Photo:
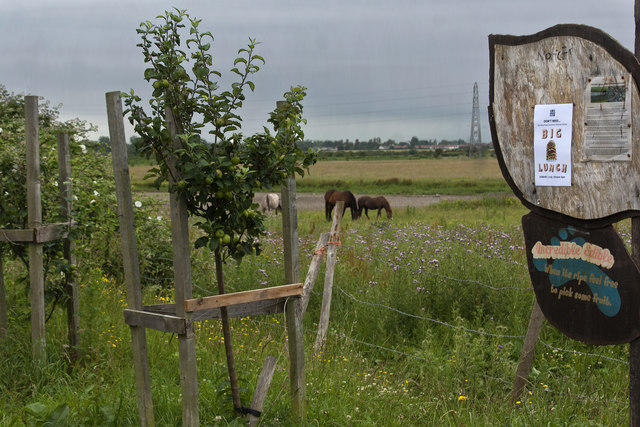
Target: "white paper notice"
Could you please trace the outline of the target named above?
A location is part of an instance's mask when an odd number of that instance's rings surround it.
[[[534,146],[535,186],[571,186],[571,158],[572,124],[573,104],[560,104],[536,105],[534,112]]]

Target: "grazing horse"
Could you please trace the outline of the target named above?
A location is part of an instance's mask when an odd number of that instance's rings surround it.
[[[381,210],[385,209],[388,220],[392,218],[392,210],[386,198],[382,196],[377,197],[373,198],[368,196],[363,196],[358,199],[359,213],[361,217],[363,209],[366,216],[369,220],[368,211],[369,209],[378,211],[377,218],[379,218],[381,214]]]
[[[343,216],[348,206],[351,210],[351,214],[353,221],[359,217],[358,205],[355,196],[349,190],[341,191],[331,189],[326,192],[324,196],[325,200],[325,212],[327,220],[331,221],[331,215],[332,211],[335,206],[336,202],[340,201],[344,201]]]
[[[277,216],[278,212],[282,210],[280,195],[276,193],[267,193],[264,197],[260,204],[263,211],[270,215],[273,210]]]

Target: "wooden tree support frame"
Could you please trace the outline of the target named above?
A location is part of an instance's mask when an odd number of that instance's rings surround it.
[[[66,222],[42,225],[42,215],[40,177],[38,96],[25,96],[25,115],[28,229],[0,229],[0,242],[28,245],[29,261],[32,350],[34,362],[42,364],[46,363],[46,350],[43,252],[42,243],[63,240],[64,257],[72,267],[76,264],[73,241],[68,238],[69,231],[76,226],[76,222],[71,220],[72,205],[71,196],[69,137],[68,133],[59,133],[57,139],[59,179],[58,178],[62,212],[70,219]],[[65,288],[68,298],[66,306],[70,349],[69,359],[73,363],[78,359],[79,332],[78,317],[79,309],[77,283],[69,273],[65,278]],[[8,316],[1,256],[0,252],[0,338],[6,335],[8,330]]]
[[[197,298],[192,298],[191,283],[190,245],[188,238],[188,219],[185,200],[178,194],[170,193],[170,204],[174,261],[175,303],[143,306],[141,300],[140,277],[127,156],[120,92],[108,92],[106,96],[118,207],[127,293],[128,308],[124,310],[125,321],[131,328],[140,424],[144,426],[155,426],[149,374],[149,364],[145,330],[148,328],[178,334],[180,375],[182,387],[182,422],[184,426],[199,426],[194,321],[222,318],[223,308],[229,317],[243,317],[261,314],[285,313],[288,335],[292,410],[294,422],[298,424],[303,421],[306,396],[306,386],[304,380],[304,347],[299,302],[303,293],[303,284],[298,281],[299,270],[297,238],[297,213],[295,205],[295,178],[291,177],[283,188],[283,230],[285,245],[285,280],[292,284],[266,289]],[[265,390],[275,367],[275,360],[269,360],[265,367],[259,383],[260,393],[266,394]],[[177,133],[173,124],[171,112],[167,112],[168,125],[173,135]],[[265,396],[254,396],[254,401],[261,409]]]

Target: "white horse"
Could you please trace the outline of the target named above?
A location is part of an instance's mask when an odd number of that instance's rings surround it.
[[[276,216],[282,209],[281,204],[280,195],[276,193],[267,193],[263,199],[260,203],[260,207],[262,208],[262,211],[267,213],[269,216],[273,210]]]

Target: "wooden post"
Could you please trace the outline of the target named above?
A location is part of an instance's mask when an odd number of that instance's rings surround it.
[[[7,336],[8,330],[8,315],[4,283],[3,266],[3,252],[0,246],[0,341]]]
[[[630,342],[629,353],[629,419],[629,425],[633,427],[640,427],[640,337]],[[640,265],[640,218],[635,217],[631,219],[632,229],[632,240],[631,242],[632,252],[631,256],[636,265]],[[636,10],[637,12],[638,0],[636,0]],[[637,286],[640,286],[638,282]]]
[[[544,321],[544,316],[536,300],[531,313],[527,332],[525,338],[518,365],[514,382],[511,393],[511,399],[512,403],[518,401],[526,383],[530,372],[537,342],[539,338],[540,331]]]
[[[304,371],[304,342],[302,318],[298,315],[299,311],[300,298],[290,298],[286,305],[286,321],[288,333],[288,338],[290,381],[292,412],[293,418],[296,424],[300,424],[304,418],[306,410],[306,387]],[[300,274],[297,214],[297,197],[295,176],[289,176],[281,189],[284,256],[285,278],[286,284],[299,283]],[[282,106],[279,101],[278,107]]]
[[[308,272],[303,287],[303,292],[300,303],[298,316],[302,319],[307,308],[310,297],[312,291],[322,262],[324,258],[325,248],[329,239],[330,233],[326,232],[321,234],[315,248],[315,250],[310,263]]]
[[[298,241],[297,206],[297,193],[295,176],[287,177],[286,184],[282,186],[281,194],[282,204],[283,244],[284,255],[285,277],[286,284],[299,283],[300,279],[299,246]]]
[[[28,228],[36,228],[42,225],[41,191],[40,180],[38,96],[25,96],[25,113],[27,185]],[[29,257],[29,270],[30,284],[32,343],[33,360],[44,364],[46,360],[45,315],[44,288],[43,259],[43,249],[41,243],[29,243],[28,247]]]
[[[125,134],[124,129],[122,103],[119,91],[106,93],[106,99],[114,174],[116,185],[116,191],[125,278],[127,289],[127,304],[129,309],[142,310],[142,302],[139,265],[129,173]],[[139,419],[142,426],[155,426],[154,420],[147,347],[146,332],[144,327],[130,326],[131,335]]]
[[[321,353],[324,349],[328,327],[332,294],[333,278],[339,240],[339,235],[342,218],[342,214],[344,209],[344,201],[338,201],[334,208],[334,213],[332,227],[328,245],[325,278],[322,304],[317,336],[313,351],[317,354]]]
[[[175,174],[177,170],[177,160],[172,154],[169,159],[170,211],[172,230],[172,240],[175,292],[176,316],[185,318],[186,324],[186,333],[178,336],[180,374],[182,389],[182,414],[184,426],[199,426],[197,373],[196,358],[196,347],[193,318],[193,313],[185,313],[184,300],[192,298],[192,289],[190,251],[188,216],[187,206],[185,197],[176,192],[177,183]],[[173,113],[168,107],[166,113],[167,126],[174,140],[174,144],[177,145],[178,126]]]
[[[251,405],[251,409],[258,412],[262,411],[266,397],[276,366],[276,358],[272,356],[267,356],[264,362],[262,370],[257,384],[254,393]],[[250,413],[248,416],[249,424],[252,427],[257,426],[260,418],[256,415]]]
[[[68,133],[59,133],[57,139],[59,178],[59,187],[62,212],[69,224],[71,224],[72,216],[72,195],[71,172],[69,142],[69,137]],[[79,305],[77,281],[74,272],[70,271],[65,278],[65,292],[67,297],[66,306],[68,329],[68,337],[71,350],[70,355],[70,359],[72,364],[76,362],[79,356],[78,352],[80,340],[79,333]],[[76,265],[75,248],[75,241],[67,236],[63,240],[63,250],[64,256],[68,263],[70,268],[74,269]]]
[[[631,342],[630,341],[629,354],[629,426],[636,427],[640,426],[640,337]],[[632,236],[631,247],[632,251],[631,256],[636,265],[640,266],[640,217],[633,217],[631,221],[631,232]],[[640,0],[635,0],[634,5],[635,31],[635,35],[634,54],[636,58],[640,58]],[[639,282],[636,286],[640,286]]]

